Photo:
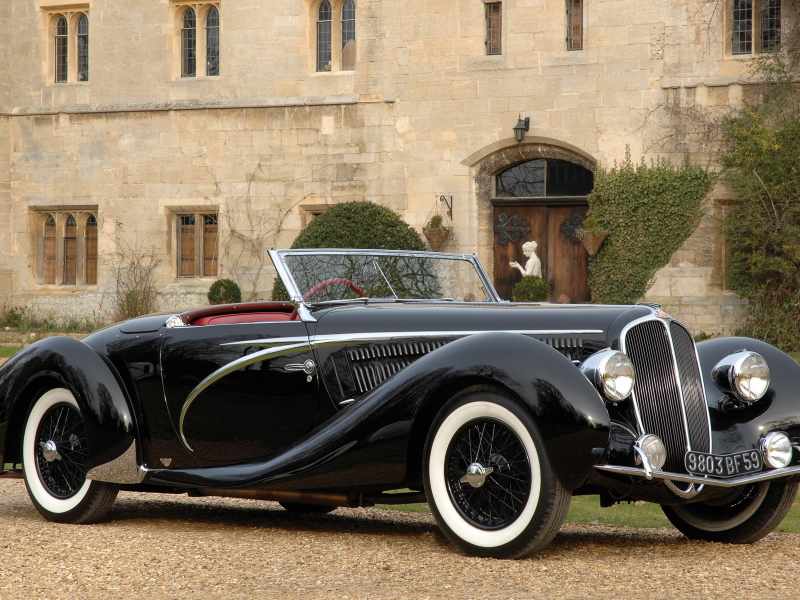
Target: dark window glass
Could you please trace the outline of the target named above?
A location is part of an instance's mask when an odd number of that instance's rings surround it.
[[[513,166],[499,174],[496,179],[496,197],[563,197],[586,196],[592,190],[594,181],[592,172],[579,165],[566,161],[554,159],[533,159]]]
[[[774,52],[778,50],[781,42],[781,0],[762,0],[761,21],[761,52]]]
[[[67,82],[68,56],[68,29],[66,17],[60,16],[57,21],[55,27],[55,83]]]
[[[332,25],[332,12],[330,3],[326,0],[320,4],[318,9],[317,30],[317,72],[331,71]]]
[[[89,75],[89,25],[87,15],[82,15],[79,19],[77,25],[77,81],[88,81]]]
[[[583,0],[567,0],[567,50],[583,50]]]
[[[752,53],[752,0],[733,0],[732,29],[732,54],[745,54]]]
[[[202,242],[203,250],[203,271],[202,275],[206,277],[215,277],[218,273],[218,255],[217,251],[218,241],[218,219],[216,214],[202,215],[203,221],[203,238]]]
[[[501,3],[490,3],[485,5],[486,27],[486,40],[485,42],[487,55],[498,55],[502,53],[502,47],[501,43],[502,33],[502,26]]]
[[[593,174],[590,170],[571,162],[561,160],[547,159],[546,196],[550,197],[567,196],[586,196],[591,192],[594,183]]]
[[[190,8],[183,13],[182,20],[181,38],[182,58],[182,66],[181,77],[196,77],[196,18],[194,10]]]
[[[97,263],[98,259],[97,252],[97,220],[93,215],[88,217],[85,223],[85,283],[92,285],[97,283]]]
[[[63,243],[64,247],[63,259],[64,265],[64,274],[63,283],[67,285],[73,285],[76,283],[77,251],[77,225],[74,216],[70,215],[67,219],[65,223]]]
[[[46,220],[44,225],[43,246],[43,258],[44,284],[55,284],[56,258],[56,224],[55,219],[51,216]]]
[[[341,24],[342,42],[341,65],[341,70],[346,71],[355,70],[356,55],[355,51],[356,47],[355,34],[355,4],[354,0],[347,0],[342,7]]]
[[[544,197],[545,159],[535,159],[518,164],[506,170],[497,176],[497,197]]]
[[[206,16],[206,59],[207,63],[206,72],[208,76],[219,76],[219,13],[216,7],[212,7],[208,12]]]
[[[195,231],[195,215],[178,215],[177,219],[178,229],[177,235],[178,243],[177,253],[178,257],[178,277],[195,277],[195,258],[196,254]]]

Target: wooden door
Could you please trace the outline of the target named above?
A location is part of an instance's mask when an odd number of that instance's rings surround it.
[[[498,202],[494,208],[494,284],[501,298],[510,300],[513,287],[519,282],[522,276],[518,270],[510,267],[509,263],[515,261],[524,266],[527,260],[522,251],[522,245],[528,241],[536,241],[538,245],[536,252],[542,262],[542,277],[551,284],[552,293],[549,301],[559,303],[577,303],[590,301],[591,296],[588,284],[588,253],[574,235],[574,230],[586,215],[587,208],[585,204],[574,205],[555,204],[545,205],[505,202]]]

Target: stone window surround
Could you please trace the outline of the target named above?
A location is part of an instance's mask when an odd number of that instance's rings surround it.
[[[78,82],[77,77],[77,23],[81,16],[89,18],[90,4],[84,1],[76,3],[65,3],[54,5],[40,6],[45,24],[46,38],[46,52],[44,53],[43,72],[46,78],[47,85],[87,85],[88,81]],[[67,81],[56,83],[55,78],[55,29],[57,21],[62,16],[66,18],[68,27],[67,62]],[[91,21],[90,23],[89,36],[91,36]]]
[[[733,43],[732,39],[733,25],[733,0],[726,0],[724,10],[724,49],[725,59],[743,60],[761,53],[761,10],[765,0],[752,0],[752,51],[749,53],[733,54]],[[784,33],[784,23],[782,14],[781,32]]]
[[[97,289],[97,284],[86,284],[85,228],[88,217],[93,215],[97,221],[98,235],[100,230],[100,222],[97,205],[42,206],[31,207],[29,216],[32,241],[31,247],[35,248],[35,260],[34,264],[36,285],[40,287],[70,291],[77,289]],[[64,284],[64,232],[66,220],[70,215],[76,219],[77,230],[76,257],[76,284]],[[55,284],[44,284],[44,223],[52,216],[56,222],[56,233]]]
[[[222,241],[222,223],[220,206],[216,204],[209,204],[205,205],[176,205],[166,206],[166,230],[167,234],[166,247],[168,251],[167,259],[170,265],[172,279],[174,283],[185,284],[190,281],[205,281],[212,282],[219,278],[222,267],[221,245]],[[197,219],[201,215],[216,214],[218,223],[217,236],[217,276],[202,276],[199,271],[202,260],[202,253],[196,255],[196,273],[195,277],[179,276],[178,271],[178,255],[179,234],[178,229],[179,215],[194,214]],[[202,238],[202,227],[196,231],[196,236]]]
[[[355,68],[351,70],[341,70],[342,8],[346,0],[328,0],[332,10],[331,33],[331,71],[317,71],[317,23],[318,9],[324,0],[314,0],[309,4],[308,20],[309,26],[308,45],[308,73],[312,76],[351,75],[355,74],[359,63],[359,43],[360,19],[358,18],[359,4],[356,0],[356,14],[355,27],[356,51]]]
[[[206,75],[207,64],[206,59],[207,42],[206,37],[206,15],[212,7],[216,8],[219,14],[219,24],[220,50],[223,31],[223,21],[220,1],[205,2],[201,1],[170,0],[173,23],[172,43],[173,53],[172,73],[174,80],[185,81],[213,79],[219,79],[220,75]],[[181,32],[183,14],[188,7],[194,9],[196,22],[196,77],[181,77],[182,53]]]

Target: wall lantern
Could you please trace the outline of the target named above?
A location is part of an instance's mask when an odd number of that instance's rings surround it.
[[[520,144],[529,130],[530,124],[530,117],[526,117],[523,119],[520,115],[517,124],[513,128],[514,135],[515,139]]]

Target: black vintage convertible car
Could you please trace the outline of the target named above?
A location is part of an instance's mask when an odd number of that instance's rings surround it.
[[[463,551],[483,556],[522,558],[546,546],[560,529],[572,495],[598,494],[603,507],[620,501],[643,500],[660,504],[670,521],[689,538],[737,543],[757,541],[778,526],[795,500],[800,469],[800,365],[775,348],[754,339],[724,338],[696,344],[686,328],[654,304],[627,306],[516,304],[501,301],[475,256],[418,252],[325,249],[272,251],[272,259],[292,301],[217,306],[137,318],[99,331],[82,340],[49,338],[27,347],[0,368],[0,460],[6,477],[23,476],[32,501],[45,519],[71,523],[97,522],[112,505],[119,489],[275,500],[291,511],[326,512],[340,506],[427,502],[446,536]]]

